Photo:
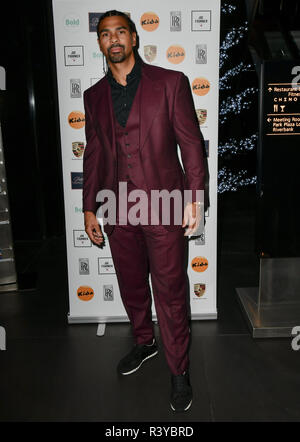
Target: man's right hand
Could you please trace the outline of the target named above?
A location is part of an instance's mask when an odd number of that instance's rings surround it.
[[[84,211],[84,216],[85,230],[89,237],[92,242],[98,245],[102,244],[104,240],[101,228],[94,213],[90,211]]]

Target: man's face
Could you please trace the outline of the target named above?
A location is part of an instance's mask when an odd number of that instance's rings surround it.
[[[133,54],[133,47],[136,46],[136,33],[130,33],[127,21],[123,16],[113,16],[111,17],[107,17],[101,21],[99,28],[99,37],[98,41],[100,49],[109,62],[114,63],[121,63]]]

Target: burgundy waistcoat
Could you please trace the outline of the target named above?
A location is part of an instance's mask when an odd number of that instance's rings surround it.
[[[139,138],[140,128],[140,106],[141,86],[141,82],[140,82],[133,102],[127,122],[125,127],[122,127],[114,117],[115,127],[117,151],[118,177],[118,182],[123,181],[131,182],[139,189],[147,190],[140,154]]]

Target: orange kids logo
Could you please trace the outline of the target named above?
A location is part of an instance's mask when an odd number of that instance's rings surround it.
[[[210,84],[208,80],[207,79],[203,77],[195,78],[192,84],[192,90],[196,95],[201,96],[205,95],[209,92],[210,88]]]
[[[85,126],[85,116],[82,112],[78,111],[73,111],[69,114],[68,119],[68,121],[71,127],[75,129],[79,129]]]
[[[94,292],[92,288],[88,286],[80,286],[77,290],[77,295],[79,299],[83,301],[87,301],[91,300],[94,296]]]
[[[141,16],[140,23],[143,29],[150,32],[154,31],[158,28],[159,24],[159,18],[157,14],[153,12],[146,12]]]
[[[178,64],[182,62],[184,60],[185,56],[185,50],[181,46],[177,46],[173,45],[175,46],[170,46],[167,50],[166,54],[168,61],[174,64]]]
[[[191,265],[192,269],[197,272],[203,272],[207,269],[208,265],[208,260],[204,257],[196,257],[192,260]]]

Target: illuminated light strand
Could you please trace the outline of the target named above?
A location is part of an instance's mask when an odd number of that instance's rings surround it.
[[[236,11],[236,6],[231,5],[227,4],[223,4],[222,6],[221,4],[221,12],[224,14],[228,14],[226,13],[231,14],[235,9]]]
[[[254,134],[249,137],[247,137],[238,141],[238,140],[231,138],[225,143],[218,146],[218,152],[219,156],[221,156],[227,153],[233,154],[237,154],[242,153],[245,151],[250,151],[255,149],[257,145],[258,135],[259,134]]]
[[[218,193],[223,193],[227,191],[237,191],[241,187],[252,185],[257,182],[257,176],[247,177],[247,170],[242,170],[236,173],[230,171],[225,167],[224,167],[218,171],[218,180],[220,180],[218,184]]]
[[[251,70],[252,66],[251,64],[245,65],[243,61],[240,64],[233,68],[228,70],[219,80],[219,88],[222,90],[231,90],[233,86],[226,84],[227,82],[228,81],[242,72],[247,72]]]
[[[219,67],[222,68],[226,60],[228,59],[229,55],[228,50],[239,43],[241,39],[245,38],[245,33],[248,29],[247,24],[247,22],[244,23],[246,24],[237,28],[234,27],[230,32],[228,32],[220,46],[219,61]]]
[[[228,117],[228,114],[239,114],[242,110],[250,108],[251,101],[243,101],[247,96],[251,94],[257,93],[258,89],[251,87],[233,97],[229,97],[221,102],[219,114],[220,118],[219,119],[220,124],[224,124]]]

